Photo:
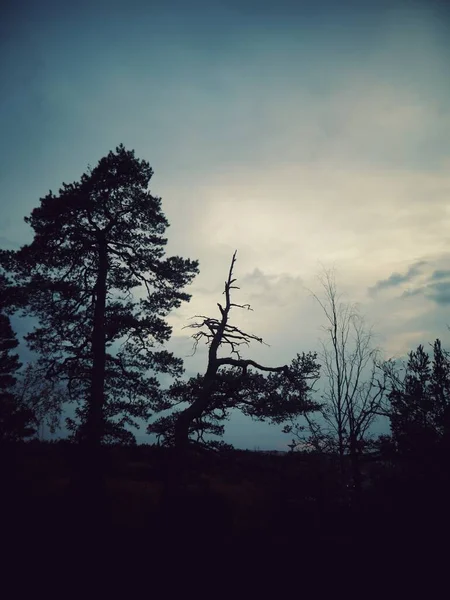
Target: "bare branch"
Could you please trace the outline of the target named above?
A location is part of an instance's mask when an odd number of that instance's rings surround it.
[[[241,304],[230,303],[230,306],[232,306],[249,310],[253,311],[253,310],[250,305],[251,304],[247,304],[239,305]]]

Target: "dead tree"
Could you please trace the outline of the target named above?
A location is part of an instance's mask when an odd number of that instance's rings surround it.
[[[281,372],[289,373],[289,366],[271,367],[265,367],[250,359],[242,359],[239,350],[242,345],[249,346],[251,341],[263,342],[262,338],[245,332],[229,323],[230,312],[233,307],[252,310],[249,304],[236,304],[231,301],[231,290],[240,288],[234,285],[233,270],[236,260],[237,251],[235,251],[232,260],[224,290],[225,300],[224,307],[219,302],[220,319],[197,315],[193,317],[202,320],[185,327],[199,330],[193,334],[194,344],[194,353],[199,342],[204,339],[209,346],[208,359],[208,365],[204,377],[202,390],[193,403],[180,414],[175,425],[175,442],[176,454],[180,457],[187,454],[189,447],[189,429],[192,422],[202,417],[211,400],[211,395],[218,371],[221,367],[226,365],[241,368],[241,377],[245,377],[248,367],[252,366],[260,371]],[[231,356],[226,358],[218,358],[218,350],[223,344],[229,347]]]

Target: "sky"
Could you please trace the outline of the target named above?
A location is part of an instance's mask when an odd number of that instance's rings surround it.
[[[317,277],[323,268],[335,267],[338,286],[347,300],[358,303],[386,357],[400,356],[439,337],[450,347],[450,91],[450,11],[446,2],[437,0],[310,2],[280,0],[138,1],[18,1],[6,2],[0,23],[0,183],[0,247],[13,249],[31,240],[31,231],[23,220],[49,190],[79,179],[84,171],[121,142],[152,165],[151,193],[162,197],[163,209],[170,223],[168,253],[200,260],[200,273],[189,289],[193,299],[169,317],[174,333],[168,348],[184,358],[187,377],[205,370],[205,348],[189,359],[192,343],[184,326],[195,313],[215,315],[233,252],[238,249],[235,273],[240,287],[235,301],[251,303],[254,312],[236,313],[236,323],[261,336],[270,346],[252,346],[245,355],[272,366],[289,363],[299,351],[318,350],[323,317],[309,290],[321,292]],[[224,439],[239,447],[285,449],[290,440],[276,427],[257,424],[234,414]],[[141,432],[140,441],[150,440]]]

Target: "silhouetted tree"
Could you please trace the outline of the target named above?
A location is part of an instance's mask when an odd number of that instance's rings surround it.
[[[307,443],[314,449],[327,452],[334,451],[339,455],[342,480],[345,480],[345,456],[350,456],[353,483],[356,488],[360,489],[361,479],[359,459],[369,429],[379,413],[384,394],[384,378],[377,365],[379,351],[372,346],[373,336],[371,330],[366,329],[364,322],[355,305],[340,301],[333,271],[325,271],[321,281],[324,293],[323,297],[312,294],[322,309],[327,321],[323,328],[327,337],[322,342],[322,352],[318,355],[323,364],[324,372],[323,403],[321,412],[324,421],[323,425],[312,420],[306,415],[307,425],[291,429],[302,440],[304,431],[308,431]]]
[[[182,371],[182,361],[160,347],[170,337],[171,329],[163,318],[172,310],[191,297],[181,289],[191,282],[198,270],[198,262],[175,257],[164,258],[165,232],[168,222],[161,209],[161,199],[147,191],[153,171],[146,161],[136,159],[133,152],[120,145],[74,183],[64,185],[57,196],[50,192],[25,220],[34,230],[34,241],[15,252],[1,251],[0,261],[12,279],[17,291],[25,292],[20,302],[22,314],[38,317],[39,325],[26,337],[30,348],[40,354],[40,365],[45,366],[47,378],[56,378],[65,381],[70,398],[82,402],[76,412],[81,424],[78,434],[93,452],[103,440],[129,436],[125,426],[135,424],[135,418],[148,419],[153,408],[157,408],[162,399],[159,383],[153,372],[179,375]]]
[[[437,451],[449,446],[450,422],[450,355],[442,347],[441,342],[438,338],[434,343],[432,360],[421,344],[416,350],[409,353],[406,365],[392,360],[383,364],[389,387],[388,399],[392,438],[398,453],[413,457],[435,456]]]
[[[189,434],[193,422],[201,418],[210,411],[215,409],[214,404],[218,397],[218,373],[220,368],[225,366],[237,368],[240,373],[237,379],[244,383],[248,374],[248,368],[253,367],[261,371],[291,375],[289,366],[273,367],[265,367],[250,359],[243,359],[240,354],[240,346],[249,344],[253,340],[263,343],[261,338],[245,332],[229,323],[230,312],[233,307],[251,310],[250,305],[246,304],[236,304],[231,301],[231,290],[240,288],[234,285],[233,272],[237,250],[233,256],[224,290],[225,300],[224,307],[219,302],[220,319],[199,315],[195,317],[202,321],[186,326],[199,330],[193,335],[194,341],[194,352],[200,340],[205,340],[209,347],[208,356],[208,363],[205,375],[201,378],[200,385],[189,406],[179,413],[174,428],[174,442],[179,457],[187,452],[189,445]],[[256,415],[269,414],[271,398],[278,405],[275,412],[286,405],[279,403],[280,395],[275,398],[269,395],[265,397],[269,399],[264,408],[254,408]],[[263,387],[261,378],[252,377],[245,382],[258,386],[259,395]],[[230,357],[218,358],[218,350],[223,346],[229,347],[231,353]],[[274,388],[281,384],[277,379],[271,383]],[[231,380],[237,380],[233,373]]]

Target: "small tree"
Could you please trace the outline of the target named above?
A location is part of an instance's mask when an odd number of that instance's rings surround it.
[[[345,480],[345,456],[350,456],[353,484],[359,490],[361,480],[359,457],[366,441],[369,429],[379,413],[384,395],[384,379],[378,368],[379,351],[373,347],[373,335],[371,330],[366,328],[363,320],[355,305],[340,301],[333,271],[325,271],[321,281],[324,292],[323,298],[313,294],[325,314],[327,324],[323,327],[327,337],[322,341],[322,351],[319,356],[322,361],[324,369],[324,385],[322,414],[324,426],[309,419],[306,426],[310,433],[309,441],[313,447],[328,451],[336,451],[339,457],[342,480]]]

